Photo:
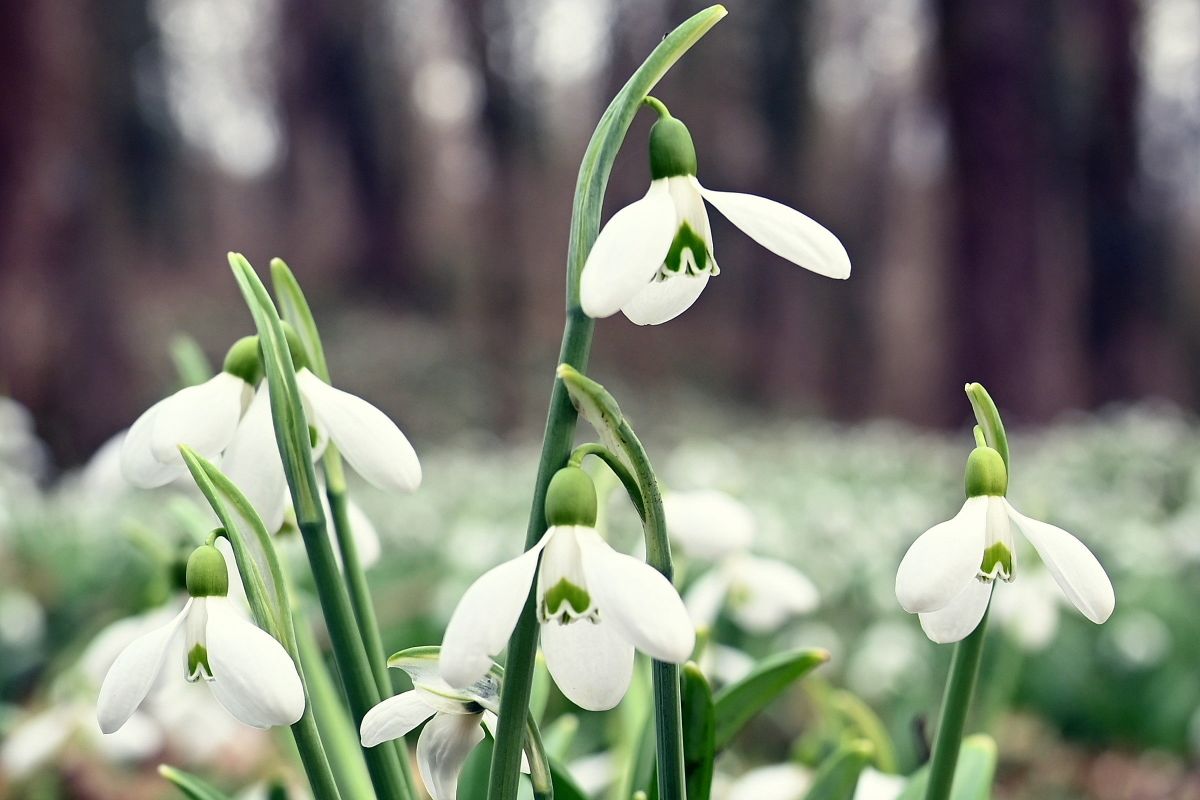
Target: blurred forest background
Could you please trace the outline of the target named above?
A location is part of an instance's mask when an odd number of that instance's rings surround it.
[[[561,328],[564,261],[575,170],[593,126],[608,100],[663,34],[702,4],[663,0],[47,0],[7,4],[0,42],[0,389],[31,408],[59,463],[76,463],[130,421],[172,383],[171,337],[188,331],[214,359],[252,326],[224,262],[227,249],[243,250],[260,269],[277,254],[296,270],[324,328],[337,381],[392,412],[418,443],[470,427],[508,436],[539,429]],[[1014,421],[1041,421],[1067,410],[1153,394],[1192,404],[1200,391],[1200,4],[1193,0],[757,0],[728,0],[731,14],[655,91],[693,131],[706,185],[764,194],[802,209],[838,234],[851,253],[855,274],[843,285],[788,266],[714,216],[721,276],[688,315],[660,329],[639,329],[620,318],[603,323],[593,369],[609,385],[655,393],[659,414],[687,401],[695,387],[754,413],[814,413],[845,421],[884,415],[932,426],[963,422],[962,382],[982,380]],[[610,212],[645,192],[647,111],[636,122],[608,189]]]

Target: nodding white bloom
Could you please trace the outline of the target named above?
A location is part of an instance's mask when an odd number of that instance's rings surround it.
[[[196,549],[188,560],[186,581],[190,596],[182,611],[168,623],[134,640],[115,660],[103,681],[97,702],[97,718],[102,731],[109,734],[121,728],[138,709],[165,669],[182,670],[191,683],[202,679],[222,706],[240,721],[257,729],[292,724],[302,716],[306,697],[294,662],[277,640],[244,618],[228,598],[229,580],[225,559],[215,546],[206,545]]]
[[[285,475],[273,427],[268,386],[262,377],[257,336],[241,339],[228,351],[223,372],[203,384],[184,389],[152,406],[133,425],[122,443],[122,471],[132,484],[146,488],[161,486],[188,473],[177,446],[185,443],[209,460],[218,461],[225,474],[241,489],[271,532],[282,527],[289,500]],[[423,476],[415,450],[397,426],[381,411],[363,399],[323,382],[307,366],[307,357],[298,341],[288,335],[302,403],[314,435],[313,458],[319,458],[328,442],[332,442],[358,474],[377,488],[393,491],[415,491]]]
[[[757,800],[764,797],[773,800],[800,800],[806,796],[813,783],[813,772],[797,764],[785,763],[756,768],[744,774],[720,792],[714,791],[713,796],[715,800]],[[852,800],[896,800],[901,794],[908,781],[904,777],[880,772],[868,766],[859,774]]]
[[[711,627],[724,607],[740,627],[753,633],[768,633],[776,630],[792,617],[812,612],[819,605],[819,594],[815,586],[803,573],[784,561],[752,555],[747,551],[754,538],[755,524],[753,514],[745,505],[722,491],[671,492],[664,499],[668,530],[686,553],[718,561],[717,565],[694,582],[687,592],[686,605],[696,627]]]
[[[617,212],[601,231],[588,256],[581,276],[580,297],[583,310],[591,317],[607,317],[621,310],[636,325],[661,324],[679,315],[694,303],[712,276],[718,274],[705,200],[762,246],[781,257],[824,276],[846,279],[851,269],[847,252],[835,236],[814,220],[780,203],[750,194],[713,191],[698,183],[695,151],[689,131],[679,120],[664,114],[652,128],[650,138],[651,185],[645,197]]]
[[[625,694],[631,680],[635,648],[658,660],[680,664],[690,656],[695,644],[695,632],[681,599],[670,581],[643,561],[614,551],[595,530],[596,494],[590,477],[578,467],[566,467],[555,475],[546,493],[546,517],[550,527],[540,541],[524,554],[487,572],[470,586],[450,618],[441,649],[441,674],[451,686],[468,686],[489,670],[492,656],[502,651],[512,633],[535,578],[537,611],[548,670],[563,693],[578,706],[592,711],[613,708]]]
[[[206,459],[216,460],[232,442],[254,394],[260,374],[257,337],[249,336],[239,340],[229,349],[222,371],[204,383],[187,387],[155,403],[135,421],[123,440],[121,447],[121,469],[124,476],[134,487],[151,488],[165,485],[189,474],[178,448],[180,444],[187,444]]]
[[[968,459],[966,478],[967,500],[956,517],[933,527],[915,541],[901,561],[896,580],[896,596],[905,611],[919,614],[921,624],[930,640],[941,643],[959,641],[975,630],[986,611],[996,578],[1009,582],[1015,578],[1014,525],[1038,553],[1059,588],[1081,613],[1096,624],[1106,621],[1116,605],[1112,583],[1096,558],[1077,538],[1062,529],[1021,515],[1006,499],[1007,473],[1001,455],[989,447],[977,447]]]
[[[490,671],[465,689],[454,689],[438,675],[436,648],[415,648],[396,654],[388,660],[389,666],[404,669],[413,681],[414,689],[384,700],[366,713],[359,728],[363,747],[373,747],[385,741],[402,737],[422,723],[429,720],[419,736],[416,750],[419,773],[433,800],[455,800],[459,776],[470,753],[484,738],[484,727],[494,735],[498,719],[500,680]],[[522,768],[528,772],[527,760]]]

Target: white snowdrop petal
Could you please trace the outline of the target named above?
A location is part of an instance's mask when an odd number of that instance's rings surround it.
[[[531,589],[540,554],[553,532],[553,528],[532,548],[521,555],[486,572],[469,587],[455,609],[447,626],[440,651],[440,672],[445,681],[455,687],[467,687],[485,674],[491,666],[491,657],[504,649]]]
[[[568,624],[551,621],[541,626],[541,640],[548,670],[559,688],[568,699],[585,710],[600,711],[615,707],[624,696],[630,684],[634,662],[634,647],[611,622],[602,618],[598,623],[584,618]]]
[[[1111,582],[1102,566],[1088,548],[1074,536],[1061,528],[1024,516],[1005,501],[1010,516],[1038,553],[1053,578],[1073,605],[1090,620],[1098,624],[1107,620],[1115,608],[1115,594]]]
[[[581,275],[580,302],[585,313],[592,318],[608,317],[619,310],[653,279],[669,251],[676,229],[676,213],[666,179],[653,181],[645,197],[615,213],[600,232],[588,255]]]
[[[111,733],[117,730],[130,718],[154,685],[170,652],[179,650],[182,635],[181,626],[194,602],[190,599],[181,611],[167,624],[141,636],[128,645],[114,661],[102,683],[97,701],[97,720],[102,732]],[[183,672],[185,666],[182,662],[176,666]]]
[[[162,486],[187,474],[187,468],[181,458],[173,457],[165,462],[155,458],[152,443],[155,418],[165,402],[171,398],[166,398],[154,404],[139,417],[127,432],[122,440],[120,452],[120,466],[122,475],[130,484],[142,488],[153,488]]]
[[[897,800],[902,794],[908,783],[908,779],[903,776],[881,772],[871,767],[867,767],[859,776],[853,800]]]
[[[675,587],[658,571],[640,560],[617,552],[604,542],[593,528],[576,528],[588,589],[605,622],[613,625],[639,649],[654,658],[671,663],[682,663],[690,657],[695,644],[695,630],[686,608]]]
[[[416,750],[418,769],[433,800],[456,800],[459,777],[467,758],[476,745],[483,740],[484,734],[478,714],[439,714],[427,723],[419,738]]]
[[[0,766],[11,780],[18,782],[49,761],[75,732],[79,723],[76,705],[55,706],[30,717],[6,732],[5,738],[0,744]]]
[[[994,584],[974,579],[946,606],[936,611],[919,614],[920,624],[930,640],[937,643],[950,643],[960,641],[974,631],[979,624],[987,608]]]
[[[751,632],[765,633],[775,631],[792,616],[810,613],[818,607],[820,597],[817,589],[806,576],[790,565],[775,559],[744,555],[737,558],[735,563],[737,577],[732,586],[731,614],[741,627]]]
[[[691,584],[685,598],[685,605],[696,628],[711,627],[717,620],[730,585],[730,577],[726,569],[714,568],[705,573]]]
[[[419,487],[422,477],[421,466],[415,450],[394,422],[369,402],[327,384],[307,369],[300,369],[296,375],[300,389],[318,424],[328,432],[329,438],[359,475],[378,488],[394,491],[412,491]]]
[[[985,546],[986,530],[987,496],[969,498],[955,517],[928,530],[913,543],[905,555],[897,571],[896,594],[901,606],[910,613],[923,613],[935,611],[949,604],[978,574]]]
[[[435,709],[424,700],[420,692],[413,690],[385,699],[367,712],[360,726],[360,739],[363,747],[373,747],[383,742],[404,736],[435,713]]]
[[[268,532],[277,532],[282,525],[287,503],[287,485],[281,457],[277,446],[271,414],[267,383],[263,381],[241,420],[221,462],[222,471],[246,496],[263,521]]]
[[[832,233],[815,221],[798,211],[777,202],[751,194],[707,190],[696,181],[696,186],[704,198],[721,212],[727,219],[766,249],[800,266],[827,277],[842,279],[848,278],[851,271],[850,261],[844,246]]]
[[[642,289],[621,307],[621,311],[631,321],[639,325],[655,325],[664,323],[680,315],[694,304],[707,284],[710,276],[707,272],[699,275],[680,274],[661,280],[655,280],[644,285]]]
[[[497,715],[494,711],[485,710],[482,714],[481,723],[484,729],[495,739],[497,734],[499,720]],[[520,770],[527,775],[531,773],[526,751],[522,749]]]
[[[245,724],[263,729],[275,726],[290,725],[300,719],[305,707],[305,693],[294,662],[280,643],[269,634],[241,617],[225,597],[208,597],[207,601],[208,619],[206,634],[207,651],[213,679],[207,683],[217,699],[228,711]]]
[[[662,499],[669,533],[688,555],[711,560],[718,559],[747,548],[752,542],[756,526],[753,514],[744,504],[724,492],[713,490],[699,490],[683,492],[670,492]]]
[[[179,459],[178,446],[184,443],[206,458],[213,459],[221,453],[232,439],[242,414],[242,407],[247,385],[242,379],[225,372],[221,372],[206,382],[182,389],[164,400],[154,416],[151,437],[151,447],[154,457],[163,462]]]
[[[812,784],[812,776],[808,770],[796,764],[786,763],[757,768],[746,773],[735,782],[729,794],[729,800],[794,800],[801,800]]]

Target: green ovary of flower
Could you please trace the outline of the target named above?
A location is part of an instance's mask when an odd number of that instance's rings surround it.
[[[660,281],[676,274],[700,275],[710,271],[710,257],[707,242],[685,221],[680,226],[657,277]],[[712,274],[716,274],[716,270],[712,269]]]
[[[543,604],[544,615],[547,620],[557,617],[562,612],[567,621],[587,614],[591,606],[591,598],[587,590],[565,579],[561,579],[545,593]],[[564,604],[571,606],[569,611],[563,609]]]

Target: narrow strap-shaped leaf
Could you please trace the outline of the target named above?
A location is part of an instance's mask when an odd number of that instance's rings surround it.
[[[701,670],[695,663],[689,662],[681,670],[684,747],[687,800],[709,800],[711,793],[716,749],[715,742],[715,708],[711,686]]]
[[[843,745],[825,760],[814,776],[813,782],[805,796],[805,800],[853,800],[860,774],[872,760],[874,756],[873,747],[865,740],[858,740]]]
[[[270,263],[272,283],[279,304],[282,317],[291,323],[299,336],[310,363],[310,370],[325,382],[330,382],[330,376],[322,344],[313,314],[299,284],[289,266],[281,258],[273,258]]]
[[[871,742],[875,752],[874,761],[876,768],[885,773],[895,773],[897,769],[895,746],[884,724],[870,707],[856,695],[846,690],[833,691],[830,701],[832,708],[852,725],[854,730],[864,738]]]
[[[588,795],[577,784],[564,766],[555,759],[550,759],[549,766],[553,784],[554,796],[557,800],[589,800]]]
[[[986,735],[980,734],[966,737],[963,741],[959,756],[958,764],[949,800],[990,800],[997,762],[997,749],[994,740]],[[922,800],[927,792],[930,766],[926,765],[915,773],[897,800]]]
[[[202,779],[185,771],[166,765],[160,765],[158,771],[161,776],[173,784],[190,800],[231,800],[230,796],[226,794]]]
[[[745,725],[795,682],[829,659],[828,651],[821,649],[803,649],[774,655],[759,663],[751,673],[740,680],[721,689],[714,698],[716,721],[715,745],[718,752],[724,749]]]

